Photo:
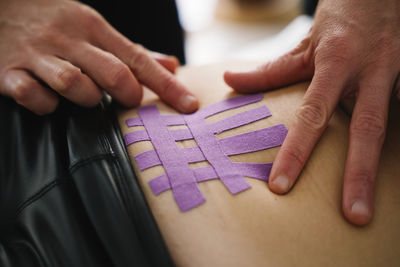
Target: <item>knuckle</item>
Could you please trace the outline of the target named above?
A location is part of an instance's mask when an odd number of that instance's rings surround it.
[[[347,65],[349,61],[349,58],[351,54],[341,51],[324,51],[319,52],[318,50],[321,50],[317,47],[315,55],[316,59],[316,64],[319,65],[329,65],[338,66]]]
[[[372,187],[373,186],[375,181],[374,176],[370,172],[364,171],[360,171],[358,172],[357,172],[350,174],[350,179],[351,183],[356,185],[358,186],[362,186],[366,188]]]
[[[94,26],[99,25],[99,24],[104,22],[104,19],[101,14],[94,9],[89,6],[81,4],[80,6],[79,4],[78,11],[79,13],[81,18],[85,24],[86,25],[90,26]]]
[[[119,88],[117,87],[124,82],[129,76],[130,75],[130,71],[128,67],[126,65],[122,64],[115,64],[111,69],[107,86],[110,88]]]
[[[298,123],[300,123],[310,129],[314,131],[321,131],[326,125],[328,123],[329,117],[326,105],[323,101],[317,101],[313,100],[315,101],[310,101],[306,102],[299,108],[295,114],[295,117]]]
[[[60,70],[56,75],[57,83],[57,88],[54,88],[57,90],[63,93],[67,92],[68,91],[75,86],[80,79],[81,77],[81,73],[78,69],[70,68]]]
[[[65,34],[64,28],[65,22],[68,18],[68,13],[72,13],[68,4],[63,3],[54,8],[53,12],[54,16],[43,21],[42,20],[33,22],[30,26],[35,34],[34,42],[36,42],[40,45],[43,41],[49,43],[59,43],[61,44]]]
[[[36,27],[40,29],[36,29],[36,30],[38,33],[36,36],[39,40],[48,41],[46,42],[53,41],[59,38],[59,35],[57,30],[56,30],[54,25],[47,25],[43,26],[38,26]]]
[[[376,39],[375,43],[383,50],[381,51],[386,51],[390,52],[394,51],[397,47],[397,45],[395,41],[396,40],[391,33],[389,33],[385,31],[384,31],[380,33]]]
[[[42,50],[43,44],[63,45],[67,40],[66,39],[65,33],[60,30],[60,26],[58,21],[50,21],[46,24],[35,25],[31,27],[34,27],[35,36],[29,39],[28,41],[31,46]]]
[[[316,59],[321,61],[322,63],[327,62],[333,64],[341,64],[339,65],[347,64],[354,55],[357,48],[353,40],[352,36],[347,32],[343,31],[339,31],[332,34],[321,41],[320,45],[317,46],[315,50]]]
[[[386,33],[380,33],[376,38],[374,42],[373,53],[375,54],[373,58],[371,57],[370,61],[374,66],[376,68],[385,68],[386,71],[391,71],[393,67],[393,64],[396,64],[398,57],[392,55],[396,55],[399,45],[400,44],[395,42],[394,38]]]
[[[140,45],[135,44],[131,44],[131,51],[133,51],[131,57],[129,61],[129,65],[132,69],[136,70],[145,68],[150,60],[144,48]]]
[[[351,47],[348,45],[352,42],[349,41],[353,39],[353,38],[352,34],[347,30],[341,29],[336,29],[328,36],[324,39],[324,44],[333,46],[337,48],[346,48]]]
[[[362,112],[355,118],[351,125],[350,131],[351,135],[360,136],[368,136],[373,137],[379,140],[383,139],[385,135],[385,119],[377,114],[377,113],[371,110],[367,110]]]

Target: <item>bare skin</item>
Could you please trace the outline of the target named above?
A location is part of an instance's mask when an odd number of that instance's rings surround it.
[[[300,106],[290,126],[289,133],[276,158],[271,173],[269,186],[272,191],[279,194],[285,194],[291,189],[328,123],[333,112],[341,98],[354,96],[356,100],[349,131],[350,139],[344,175],[342,209],[345,216],[351,223],[358,225],[368,224],[373,216],[373,198],[375,182],[382,145],[384,141],[390,96],[394,95],[400,100],[400,2],[396,0],[377,1],[371,0],[348,1],[344,0],[332,1],[326,0],[320,2],[315,15],[314,24],[307,38],[302,41],[298,47],[274,61],[267,63],[256,70],[244,73],[226,72],[224,76],[226,82],[237,91],[244,93],[256,92],[280,87],[303,80],[312,80]]]
[[[16,100],[20,104],[38,114],[48,114],[56,109],[60,97],[64,97],[80,105],[90,107],[96,105],[102,97],[103,90],[109,93],[112,97],[125,106],[136,106],[141,102],[143,85],[154,91],[163,100],[181,112],[192,112],[198,108],[198,100],[172,74],[180,63],[176,58],[149,51],[124,37],[105,21],[101,15],[91,8],[75,1],[63,0],[0,0],[0,93]]]

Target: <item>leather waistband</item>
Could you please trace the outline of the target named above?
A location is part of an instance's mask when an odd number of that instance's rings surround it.
[[[94,109],[81,108],[65,101],[60,106],[55,113],[47,116],[36,116],[5,97],[0,97],[0,224],[0,266],[153,266],[173,266],[172,262],[158,229],[137,182],[124,146],[114,112],[113,105],[105,101]]]

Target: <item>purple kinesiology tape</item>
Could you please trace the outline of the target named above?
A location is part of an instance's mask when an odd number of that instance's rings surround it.
[[[272,163],[252,163],[232,162],[228,156],[263,150],[281,145],[287,133],[286,127],[282,124],[217,140],[214,134],[245,125],[272,115],[266,106],[251,109],[213,123],[207,123],[204,119],[221,112],[258,102],[264,97],[261,93],[253,95],[241,96],[222,101],[201,109],[191,115],[161,115],[155,105],[139,107],[139,117],[131,118],[126,121],[128,127],[139,126],[144,126],[145,130],[134,131],[125,135],[125,142],[127,146],[133,143],[141,141],[151,141],[155,149],[138,154],[135,158],[141,170],[162,164],[166,173],[149,181],[150,189],[157,195],[171,188],[175,199],[181,211],[189,210],[203,203],[205,200],[196,183],[214,179],[220,179],[228,190],[234,195],[251,187],[244,178],[244,176],[268,181]],[[198,143],[196,147],[180,148],[176,145],[176,141],[186,140],[193,139]],[[188,164],[205,160],[211,165],[206,167],[191,168]],[[168,126],[185,125],[188,129],[168,129]]]

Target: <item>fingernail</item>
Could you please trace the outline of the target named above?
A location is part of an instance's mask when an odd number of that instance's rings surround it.
[[[198,107],[198,101],[194,96],[187,94],[188,95],[183,95],[180,100],[180,104],[183,111],[186,112],[191,112],[195,111]]]
[[[365,217],[369,216],[369,208],[366,202],[361,200],[356,200],[353,204],[351,208],[351,213],[357,216]]]
[[[287,192],[290,188],[290,182],[288,178],[284,175],[280,175],[272,181],[275,187],[280,188],[278,189],[282,192]]]

